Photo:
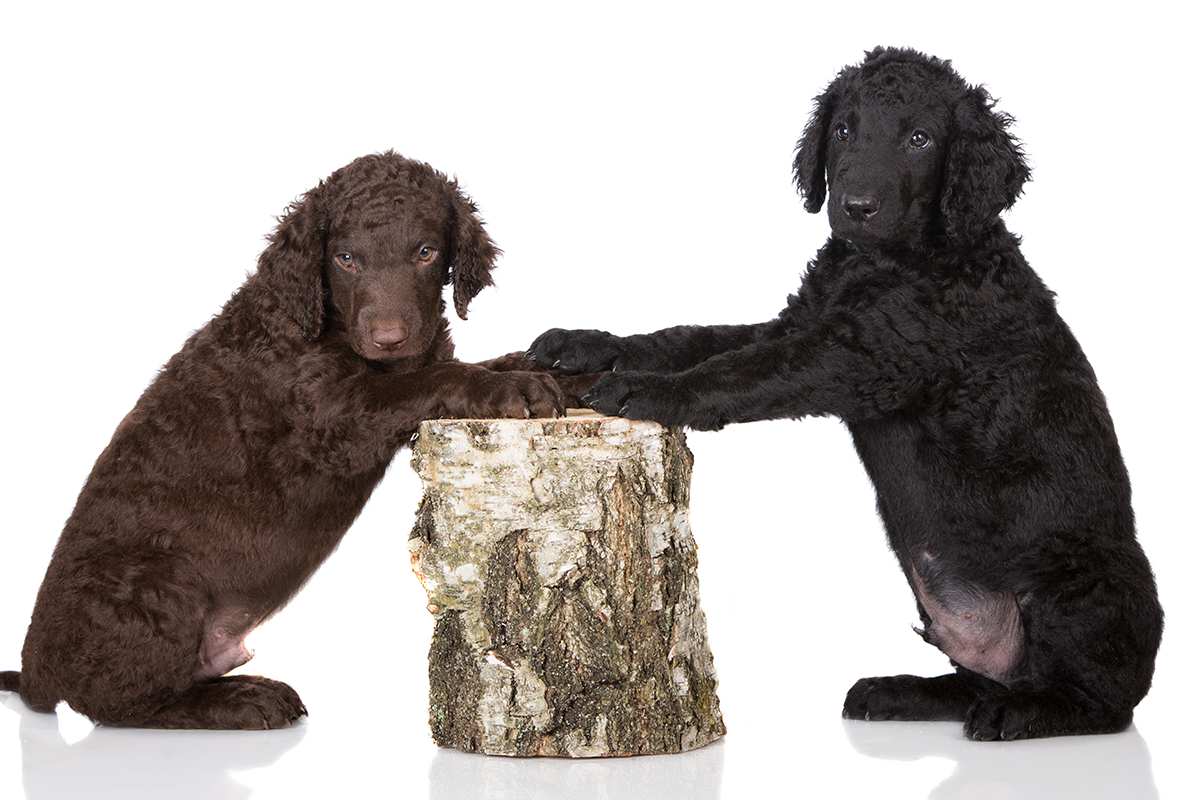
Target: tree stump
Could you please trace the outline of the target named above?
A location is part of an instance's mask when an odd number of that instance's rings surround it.
[[[435,741],[443,747],[499,755],[584,757],[671,753],[701,747],[725,734],[698,591],[696,546],[687,521],[692,458],[682,433],[653,423],[573,413],[565,418],[526,420],[441,420],[422,423],[414,445],[413,465],[424,482],[424,495],[410,540],[413,570],[425,588],[436,623],[429,655],[430,723]]]

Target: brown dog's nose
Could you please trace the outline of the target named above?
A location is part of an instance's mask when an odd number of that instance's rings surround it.
[[[376,347],[383,350],[393,350],[400,346],[408,337],[408,330],[401,322],[382,322],[372,325],[371,332],[372,340]]]
[[[879,201],[874,195],[845,195],[842,204],[844,213],[853,219],[860,221],[870,218],[879,211]]]

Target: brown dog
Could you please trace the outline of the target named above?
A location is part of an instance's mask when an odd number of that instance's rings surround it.
[[[564,395],[553,379],[519,357],[472,365],[454,361],[440,289],[452,282],[455,308],[464,319],[469,301],[487,284],[497,250],[458,185],[426,165],[388,153],[361,158],[336,172],[287,210],[252,275],[217,316],[191,337],[121,423],[83,488],[40,589],[23,652],[23,671],[0,673],[0,689],[17,690],[32,709],[50,712],[61,699],[101,724],[164,728],[273,728],[287,725],[307,712],[293,689],[282,683],[254,676],[221,676],[251,658],[242,641],[248,632],[285,604],[341,540],[397,451],[426,418],[553,416],[563,411]]]

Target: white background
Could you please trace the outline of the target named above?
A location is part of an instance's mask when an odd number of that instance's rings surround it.
[[[5,5],[0,46],[0,182],[4,309],[0,317],[0,668],[15,668],[36,588],[78,489],[115,426],[162,364],[245,278],[275,217],[292,198],[356,155],[391,148],[460,176],[507,255],[468,323],[453,323],[461,358],[476,359],[523,347],[547,326],[600,327],[627,334],[680,323],[750,322],[771,318],[828,232],[824,216],[805,215],[790,183],[790,158],[812,100],[841,66],[877,43],[908,44],[951,59],[971,82],[985,82],[1017,118],[1036,176],[1008,219],[1086,350],[1105,389],[1132,477],[1141,539],[1157,572],[1168,623],[1154,688],[1136,713],[1136,730],[1121,735],[1006,744],[969,744],[954,724],[844,723],[839,716],[845,690],[860,675],[944,672],[946,660],[908,631],[916,610],[875,516],[873,493],[837,420],[759,423],[689,437],[696,456],[692,522],[701,550],[701,582],[729,734],[723,743],[686,756],[588,763],[515,761],[437,752],[427,737],[424,668],[431,623],[405,548],[419,489],[403,452],[339,550],[291,605],[250,639],[259,654],[246,669],[291,682],[313,715],[298,729],[267,734],[92,731],[77,718],[30,714],[11,694],[0,699],[0,796],[197,797],[651,798],[842,797],[1194,797],[1197,651],[1195,350],[1197,185],[1192,30],[1169,5],[1140,2],[1117,13],[1090,6],[855,2],[811,4],[814,10],[606,5],[590,14],[561,3],[511,9],[423,3],[419,10],[277,4]]]

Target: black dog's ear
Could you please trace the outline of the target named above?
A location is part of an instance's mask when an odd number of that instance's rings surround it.
[[[258,262],[258,271],[285,314],[299,325],[303,338],[310,340],[318,338],[322,332],[325,315],[325,292],[323,274],[324,244],[324,226],[319,205],[320,186],[292,204],[281,218]]]
[[[946,233],[951,241],[966,243],[976,239],[1000,213],[1014,204],[1030,174],[1021,145],[1007,130],[1013,121],[1010,116],[993,110],[994,102],[985,90],[976,86],[955,107],[955,132],[947,154],[940,206]]]
[[[834,111],[846,87],[860,73],[861,67],[845,67],[815,100],[812,114],[797,144],[793,167],[794,181],[804,200],[804,208],[811,213],[819,212],[825,200],[827,190],[826,167],[830,128]],[[880,51],[878,47],[868,57]]]
[[[475,203],[461,191],[456,182],[450,182],[451,203],[454,215],[452,231],[452,250],[447,282],[453,284],[454,307],[459,317],[466,320],[469,302],[486,286],[492,285],[491,271],[500,252],[484,228]]]
[[[815,100],[812,114],[796,146],[793,170],[794,181],[804,200],[804,208],[811,213],[819,213],[826,196],[826,154],[828,143],[829,127],[835,101],[835,81]]]

